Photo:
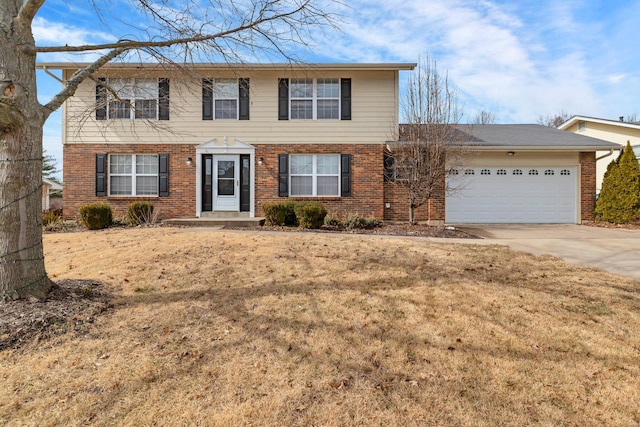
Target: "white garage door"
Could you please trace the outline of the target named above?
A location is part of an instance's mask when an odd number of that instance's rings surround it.
[[[495,167],[470,167],[453,171],[447,180],[449,187],[456,189],[446,197],[446,223],[460,223],[577,223],[578,202],[577,167],[542,167],[538,166],[524,167]]]

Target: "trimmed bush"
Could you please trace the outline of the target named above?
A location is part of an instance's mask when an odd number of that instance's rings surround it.
[[[102,229],[111,225],[113,220],[111,207],[107,204],[102,202],[97,202],[82,206],[80,209],[80,216],[83,224],[88,230]]]
[[[596,203],[595,214],[596,219],[599,220],[618,224],[631,222],[640,219],[640,167],[636,158],[633,149],[628,141],[627,145],[618,159],[614,162],[610,163],[605,174],[601,191],[598,199]]]
[[[296,203],[294,208],[296,217],[298,221],[299,226],[308,229],[318,229],[324,224],[324,220],[327,214],[327,212],[324,206],[321,202],[316,202],[313,201],[309,202],[300,202]]]
[[[298,222],[296,218],[295,208],[296,202],[292,201],[285,202],[272,202],[263,204],[262,207],[265,217],[265,221],[266,225],[275,226],[297,226]]]
[[[146,225],[155,223],[154,211],[154,207],[153,203],[146,201],[136,201],[129,204],[127,212],[127,219],[130,224],[135,225],[145,224]]]

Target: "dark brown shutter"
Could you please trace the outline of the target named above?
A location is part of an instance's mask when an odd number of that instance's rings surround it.
[[[289,176],[288,169],[288,154],[278,154],[278,197],[288,197],[288,180]]]
[[[284,78],[280,78],[278,81],[278,120],[289,120],[289,79]]]
[[[95,154],[95,168],[96,172],[95,179],[95,190],[96,196],[106,196],[106,180],[107,176],[106,171],[107,165],[106,154]]]
[[[345,197],[347,196],[351,196],[351,154],[341,154],[341,196]]]
[[[342,78],[341,81],[341,120],[351,120],[351,78]]]
[[[213,120],[213,80],[206,78],[202,80],[202,120]]]
[[[106,82],[106,78],[98,78],[96,85],[96,120],[106,120],[107,114],[107,94],[104,85]]]
[[[158,155],[159,165],[159,170],[158,168],[159,176],[159,196],[164,197],[169,196],[169,154],[164,153]]]
[[[249,120],[250,101],[249,98],[249,78],[239,78],[239,120]]]
[[[169,78],[159,78],[159,99],[158,103],[159,107],[159,120],[169,120]]]

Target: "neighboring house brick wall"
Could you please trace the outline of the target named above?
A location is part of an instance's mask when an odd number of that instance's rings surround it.
[[[581,168],[580,185],[581,215],[581,221],[593,221],[594,217],[596,186],[596,158],[594,152],[580,152],[579,156],[579,160]]]

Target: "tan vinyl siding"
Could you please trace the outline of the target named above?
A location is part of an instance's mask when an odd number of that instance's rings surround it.
[[[288,70],[276,71],[271,70],[248,72],[228,73],[214,70],[210,73],[202,72],[202,77],[250,77],[250,120],[202,120],[202,101],[201,78],[162,74],[145,70],[144,77],[170,77],[170,121],[155,120],[150,123],[138,120],[95,120],[95,83],[88,79],[80,85],[75,97],[69,99],[65,105],[64,143],[119,144],[144,143],[152,144],[163,143],[200,144],[213,139],[237,139],[249,144],[371,144],[381,143],[394,138],[398,117],[397,79],[398,70],[322,70],[305,73]],[[352,78],[352,120],[278,120],[278,78],[304,77]],[[133,72],[127,75],[116,69],[122,77],[136,76]]]
[[[640,130],[630,126],[626,126],[626,123],[601,123],[589,121],[585,121],[585,129],[579,130],[578,122],[568,127],[564,130],[586,136],[596,138],[619,144],[623,148],[629,140],[632,145],[640,145]],[[618,157],[618,152],[615,151],[611,156],[608,151],[598,151],[595,153],[596,157],[601,159],[596,161],[596,193],[600,192],[605,173],[608,165]]]

